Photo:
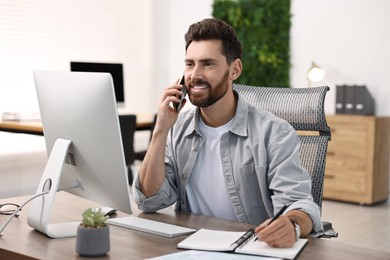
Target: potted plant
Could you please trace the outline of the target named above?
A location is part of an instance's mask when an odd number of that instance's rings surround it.
[[[109,226],[105,223],[109,216],[105,216],[101,209],[96,210],[89,208],[83,212],[82,217],[82,223],[78,227],[77,231],[76,244],[76,251],[79,255],[84,256],[100,256],[105,255],[109,252],[110,248],[110,243]]]

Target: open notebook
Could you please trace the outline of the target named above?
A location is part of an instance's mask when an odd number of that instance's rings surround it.
[[[253,255],[274,257],[286,259],[295,259],[307,243],[307,239],[300,239],[290,248],[276,248],[268,246],[267,244],[259,240],[255,241],[256,236],[252,230],[245,232],[218,231],[205,229],[201,229],[182,241],[177,246],[178,248],[187,249],[211,251],[216,251],[233,252],[241,254],[246,254]]]

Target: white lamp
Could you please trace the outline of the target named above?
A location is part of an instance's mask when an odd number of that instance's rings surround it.
[[[309,86],[310,86],[312,82],[318,82],[324,79],[325,75],[325,71],[321,68],[314,62],[312,62],[312,64],[307,73],[307,77],[309,82]]]

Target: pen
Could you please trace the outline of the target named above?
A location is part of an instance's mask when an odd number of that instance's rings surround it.
[[[272,219],[271,217],[271,219],[267,225],[267,226],[269,225],[282,215],[284,212],[288,207],[288,205],[284,205],[274,216]],[[253,240],[256,241],[257,241],[258,237],[257,237]]]
[[[249,229],[247,232],[236,241],[231,244],[230,246],[231,248],[234,244],[236,248],[238,246],[239,246],[245,241],[246,241],[255,234],[254,231],[254,229]]]

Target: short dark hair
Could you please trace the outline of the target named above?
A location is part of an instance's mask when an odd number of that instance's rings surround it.
[[[187,51],[188,46],[190,45],[192,41],[213,40],[222,40],[222,53],[226,58],[229,65],[236,59],[241,59],[242,55],[242,46],[234,29],[228,24],[224,21],[219,19],[212,18],[208,18],[196,23],[192,24],[185,35],[185,50]]]

